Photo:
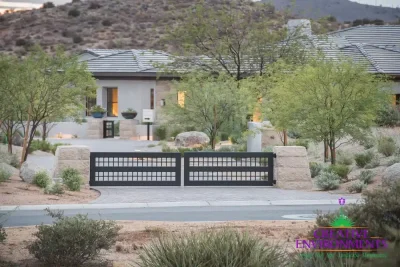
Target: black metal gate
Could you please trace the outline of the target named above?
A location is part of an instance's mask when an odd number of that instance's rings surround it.
[[[158,152],[154,153],[150,152],[115,153],[92,152],[90,158],[90,185],[93,186],[181,186],[181,157],[180,153],[168,153]]]
[[[186,152],[184,155],[184,186],[191,186],[271,186],[275,184],[273,170],[275,153],[251,152]]]
[[[114,121],[103,121],[103,138],[114,138]]]

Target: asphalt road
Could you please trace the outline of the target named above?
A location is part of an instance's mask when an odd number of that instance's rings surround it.
[[[315,211],[320,209],[323,213],[339,209],[339,205],[305,205],[303,206],[297,205],[295,206],[251,206],[229,207],[216,207],[212,206],[202,207],[179,207],[157,208],[127,208],[105,209],[82,209],[78,210],[70,209],[64,211],[64,215],[71,216],[77,214],[88,214],[89,217],[95,219],[118,220],[137,220],[160,221],[200,222],[225,221],[267,220],[292,220],[296,219],[303,220],[310,220],[315,218]],[[2,211],[0,214],[8,214],[4,217],[0,217],[0,222],[6,227],[25,226],[45,224],[52,224],[52,217],[47,216],[45,211],[37,210],[28,210],[20,211],[16,210],[11,212]]]

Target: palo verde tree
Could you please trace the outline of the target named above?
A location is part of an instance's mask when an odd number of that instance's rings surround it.
[[[15,102],[20,112],[19,119],[24,122],[25,131],[21,164],[27,159],[27,152],[34,137],[35,132],[39,125],[54,118],[69,118],[77,116],[84,108],[84,100],[86,96],[92,96],[95,92],[96,85],[94,80],[86,65],[79,62],[77,57],[67,55],[60,47],[53,55],[48,54],[41,49],[37,47],[24,59],[18,63],[18,83],[9,94],[13,104]]]
[[[202,129],[208,134],[212,148],[214,149],[216,144],[216,138],[223,127],[229,127],[229,122],[233,120],[239,121],[242,117],[241,115],[246,112],[246,106],[242,103],[240,91],[238,90],[236,81],[228,75],[224,74],[213,76],[203,72],[191,73],[184,75],[182,79],[174,83],[173,90],[170,95],[170,99],[165,107],[166,117],[170,120],[168,124],[179,124],[188,127],[193,127]],[[176,102],[176,96],[178,92],[184,92],[184,102]]]
[[[266,106],[266,111],[273,124],[283,128],[289,128],[300,132],[302,136],[318,141],[327,141],[331,154],[331,163],[336,164],[336,148],[342,144],[344,138],[351,137],[355,139],[360,138],[362,132],[370,129],[381,106],[389,100],[389,94],[384,88],[388,87],[385,76],[379,76],[368,73],[365,66],[349,60],[342,59],[335,61],[322,57],[316,57],[307,64],[299,67],[286,75],[285,79],[281,79],[270,91],[268,95],[269,100]]]

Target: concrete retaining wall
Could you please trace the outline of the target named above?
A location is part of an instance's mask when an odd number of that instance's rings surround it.
[[[276,187],[284,189],[294,189],[311,190],[313,186],[312,184],[311,175],[309,167],[309,163],[306,148],[299,146],[276,146],[273,148],[273,152],[276,153],[276,157],[274,165],[274,174],[276,181]]]
[[[57,148],[55,156],[56,156],[54,168],[54,174],[53,178],[60,178],[61,173],[63,169],[70,167],[74,168],[78,170],[82,176],[85,184],[89,184],[90,166],[90,151],[89,147],[85,146],[80,146],[74,145],[76,146],[60,146]]]

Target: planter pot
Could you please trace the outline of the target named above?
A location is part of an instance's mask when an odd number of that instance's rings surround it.
[[[122,118],[129,119],[133,119],[137,116],[137,112],[131,113],[123,112],[120,114],[124,117]]]
[[[105,113],[106,112],[92,112],[92,117],[95,118],[103,118],[103,117]]]

